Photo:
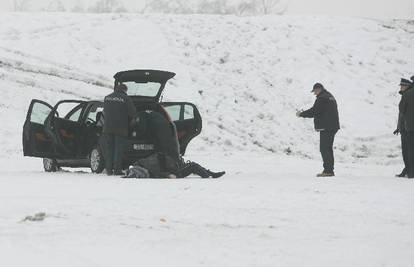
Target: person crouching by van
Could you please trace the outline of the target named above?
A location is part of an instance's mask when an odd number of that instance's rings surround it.
[[[137,112],[132,100],[127,94],[128,89],[126,85],[122,84],[118,84],[115,88],[113,93],[105,97],[104,102],[104,114],[105,120],[103,128],[103,132],[105,141],[105,163],[107,175],[123,175],[122,170],[122,160],[130,125],[133,124]]]
[[[313,87],[312,92],[316,95],[316,100],[313,107],[305,111],[298,111],[296,115],[303,118],[314,118],[314,126],[316,131],[320,132],[320,151],[322,156],[324,169],[322,173],[317,174],[317,177],[330,177],[335,176],[334,171],[334,159],[333,146],[335,135],[340,128],[338,110],[336,101],[332,94],[326,90],[322,84],[316,83]]]

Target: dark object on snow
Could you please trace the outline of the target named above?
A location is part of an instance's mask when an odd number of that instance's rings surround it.
[[[404,118],[404,126],[407,131],[414,131],[414,90],[412,85],[411,87],[406,90],[403,94],[401,100],[399,104],[399,110],[402,115]]]
[[[333,177],[335,176],[334,172],[329,172],[323,171],[323,172],[316,175],[318,177]]]
[[[321,93],[316,97],[316,100],[312,108],[309,109],[300,113],[300,117],[307,118],[314,118],[314,125],[316,130],[319,131],[326,130],[335,131],[340,129],[338,112],[337,103],[335,99],[331,93],[324,89],[323,89]]]
[[[112,134],[126,136],[128,135],[129,127],[131,123],[135,118],[136,114],[136,109],[133,103],[131,98],[127,95],[126,90],[126,85],[121,84],[116,87],[114,92],[104,98],[104,113],[105,121],[103,131],[106,134]]]
[[[400,174],[396,174],[395,176],[399,178],[402,178],[407,177],[408,173],[407,169],[405,167]]]
[[[324,89],[317,95],[316,100],[312,108],[309,109],[298,114],[299,117],[308,118],[314,118],[314,124],[315,130],[320,131],[320,150],[322,157],[323,161],[324,173],[333,173],[334,169],[334,160],[333,145],[335,136],[338,130],[340,129],[338,112],[337,103],[335,99],[331,93]],[[314,87],[321,88],[318,86],[323,86],[317,83]]]
[[[320,83],[315,83],[312,90],[310,91],[313,92],[317,89],[324,89],[324,86]]]
[[[184,162],[184,161],[180,154],[178,138],[177,137],[177,132],[175,126],[168,123],[167,119],[159,114],[159,113],[149,113],[146,119],[147,129],[152,137],[156,152],[148,157],[141,159],[136,162],[136,165],[140,166],[148,170],[151,178],[167,178],[172,174],[178,178],[183,178],[189,176],[187,175],[195,174],[203,178],[218,178],[225,174],[225,172],[214,173],[193,162]]]
[[[408,167],[408,178],[414,178],[414,137],[414,131],[409,131],[407,135],[407,149]]]
[[[104,111],[105,122],[103,127],[103,131],[105,138],[105,167],[109,176],[113,169],[113,174],[118,175],[122,174],[122,163],[125,147],[126,149],[126,140],[129,131],[129,127],[135,119],[136,113],[136,109],[131,99],[127,94],[127,88],[124,84],[120,84],[115,87],[115,91],[104,98]]]
[[[412,84],[404,93],[401,100],[399,104],[399,112],[402,114],[404,122],[404,127],[407,132],[407,138],[406,142],[408,163],[408,178],[414,178],[414,90]]]
[[[213,172],[209,170],[194,162],[187,162],[178,170],[177,177],[182,178],[192,174],[195,174],[203,178],[218,178],[224,175],[225,173],[224,171],[218,172]]]
[[[404,164],[404,168],[402,172],[399,174],[395,176],[399,177],[404,177],[408,174],[409,170],[409,166],[408,147],[408,140],[407,131],[405,125],[405,118],[403,113],[399,112],[398,118],[397,129],[393,132],[395,136],[396,135],[400,134],[401,136],[401,144],[403,160]],[[403,91],[402,89],[399,93],[403,96],[407,91],[407,90]],[[401,97],[400,104],[398,105],[402,105],[402,101],[403,97]]]
[[[172,158],[168,155],[163,153],[158,152],[153,154],[146,158],[138,160],[134,165],[134,167],[139,167],[144,169],[148,171],[149,177],[135,177],[138,178],[172,178],[170,177],[179,178],[184,178],[192,174],[198,175],[203,178],[218,178],[224,175],[226,172],[213,172],[209,170],[194,162],[183,162],[181,159],[181,162],[177,162]]]
[[[325,130],[320,132],[320,151],[322,156],[323,162],[324,172],[329,173],[333,173],[334,169],[334,160],[333,145],[335,136],[337,132],[338,131],[336,131]]]
[[[126,137],[122,135],[109,134],[105,134],[104,138],[105,146],[105,168],[108,175],[119,175],[119,173],[122,169],[122,164],[123,154],[125,149],[126,143]]]
[[[153,113],[148,114],[148,129],[150,132],[150,136],[152,136],[156,151],[164,153],[169,156],[177,162],[180,161],[181,156],[180,155],[179,141],[178,141],[176,128],[174,124],[168,123],[168,120],[159,113],[151,112]]]

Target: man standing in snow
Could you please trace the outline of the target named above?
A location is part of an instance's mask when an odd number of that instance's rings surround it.
[[[122,160],[127,136],[128,136],[129,127],[134,121],[136,114],[136,109],[131,98],[127,94],[128,87],[124,84],[120,84],[115,87],[115,89],[113,93],[105,97],[104,104],[104,123],[103,132],[105,136],[105,162],[107,175],[122,175]]]
[[[409,165],[408,150],[408,140],[407,131],[405,127],[405,121],[404,116],[400,111],[399,113],[397,127],[397,128],[394,132],[395,135],[401,134],[401,143],[402,153],[404,164],[404,168],[401,173],[396,175],[398,177],[405,177],[408,175],[410,167]],[[403,96],[412,85],[412,84],[409,80],[402,78],[400,84],[400,89],[399,93]],[[400,105],[402,105],[402,100],[403,98],[401,97]]]
[[[322,84],[316,83],[313,87],[312,92],[316,95],[316,100],[312,108],[305,111],[298,111],[296,115],[303,118],[314,118],[314,125],[316,131],[320,132],[320,151],[322,156],[324,171],[316,176],[319,177],[330,177],[334,176],[334,161],[333,146],[335,135],[340,128],[339,123],[339,118],[336,100],[331,93],[326,90]]]
[[[399,111],[403,117],[405,129],[407,133],[407,146],[408,168],[408,178],[414,178],[414,119],[414,95],[413,82],[406,80],[401,83],[401,86],[406,88],[401,100],[399,104]],[[410,79],[414,80],[414,76]]]

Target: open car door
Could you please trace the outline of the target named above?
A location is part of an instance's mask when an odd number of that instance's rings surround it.
[[[75,159],[80,156],[82,135],[82,128],[81,119],[86,105],[86,101],[70,100],[63,100],[56,104],[50,114],[45,123],[45,131],[52,137],[55,150],[55,158],[60,159]]]
[[[180,154],[184,155],[187,147],[189,143],[192,139],[200,134],[202,129],[202,121],[201,116],[198,110],[194,104],[186,102],[164,102],[160,103],[169,114],[176,127],[177,131],[177,136],[179,141],[180,147]]]
[[[55,158],[55,153],[53,145],[53,141],[49,134],[47,133],[45,125],[46,120],[52,112],[53,107],[47,103],[40,100],[34,99],[31,103],[28,110],[25,122],[23,128],[23,148],[24,156],[40,157],[45,158]]]

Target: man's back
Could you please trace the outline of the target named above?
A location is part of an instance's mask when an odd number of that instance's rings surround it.
[[[105,97],[104,104],[104,114],[105,120],[103,132],[107,134],[114,134],[126,136],[128,135],[128,129],[130,120],[135,117],[136,113],[136,109],[131,99],[125,92],[120,90],[117,90]]]
[[[400,112],[403,114],[405,122],[405,127],[407,131],[414,131],[414,88],[409,88],[403,95],[402,99],[400,103]]]

